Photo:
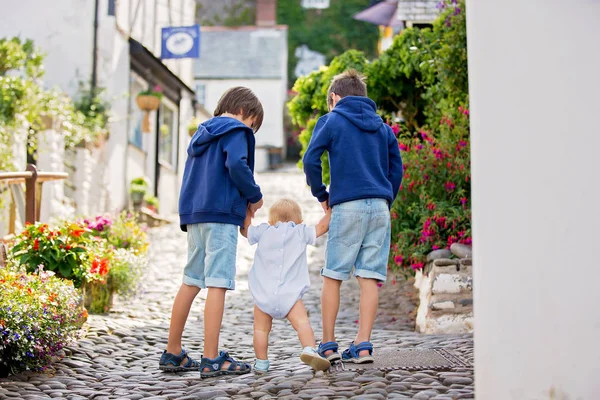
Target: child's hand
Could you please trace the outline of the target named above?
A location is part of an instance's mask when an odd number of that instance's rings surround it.
[[[329,204],[329,199],[325,201],[320,203],[325,213],[330,209]]]
[[[248,209],[250,212],[253,219],[257,210],[258,211],[263,205],[263,199],[261,198],[258,202],[250,204]]]

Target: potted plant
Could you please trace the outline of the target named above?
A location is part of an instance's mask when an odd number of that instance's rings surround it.
[[[158,213],[159,203],[159,201],[155,196],[147,195],[144,198],[144,200],[146,207],[155,213]]]
[[[194,116],[188,125],[188,132],[190,137],[192,137],[195,133],[197,130],[200,123],[200,120],[195,117]]]
[[[141,110],[145,112],[144,117],[142,124],[142,131],[147,133],[150,132],[150,128],[149,113],[152,111],[156,111],[160,106],[161,100],[163,95],[161,87],[157,85],[152,89],[145,90],[139,93],[136,99],[136,103]]]
[[[143,177],[139,177],[132,180],[130,186],[130,193],[132,202],[134,206],[139,206],[143,201],[149,186],[147,178]]]

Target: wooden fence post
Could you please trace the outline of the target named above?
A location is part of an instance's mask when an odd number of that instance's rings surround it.
[[[26,178],[26,219],[25,217],[26,223],[34,224],[36,221],[36,214],[37,216],[36,207],[36,195],[37,183],[36,185],[37,177],[37,170],[36,166],[32,164],[28,164],[26,170],[32,172],[31,178]]]

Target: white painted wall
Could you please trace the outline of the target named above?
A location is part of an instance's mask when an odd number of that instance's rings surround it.
[[[46,54],[45,65],[46,70],[45,83],[48,87],[58,86],[71,95],[77,92],[79,80],[89,81],[91,72],[92,57],[94,2],[78,0],[54,0],[51,5],[43,0],[30,0],[8,1],[4,0],[2,6],[2,10],[0,18],[0,37],[9,37],[18,36],[24,39],[34,39],[37,46],[41,47]]]
[[[595,257],[599,238],[600,214],[598,210],[600,171],[598,113],[600,109],[600,2],[591,0],[558,1],[508,0],[500,2],[467,0],[472,137],[474,276],[476,396],[482,400],[537,399],[594,400],[600,398],[600,298],[598,294],[600,272]]]
[[[196,83],[206,84],[205,108],[212,114],[220,98],[224,92],[233,87],[238,86],[244,86],[252,89],[263,105],[264,113],[264,118],[262,126],[256,136],[256,142],[257,146],[270,145],[278,147],[282,147],[284,143],[283,126],[283,108],[285,104],[285,82],[278,79],[255,79],[251,80],[241,79],[227,79],[223,80],[197,80]]]

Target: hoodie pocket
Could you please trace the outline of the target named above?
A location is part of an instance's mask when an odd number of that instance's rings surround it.
[[[232,208],[232,213],[236,215],[245,217],[246,216],[247,206],[247,202],[245,199],[241,199],[234,202]]]

